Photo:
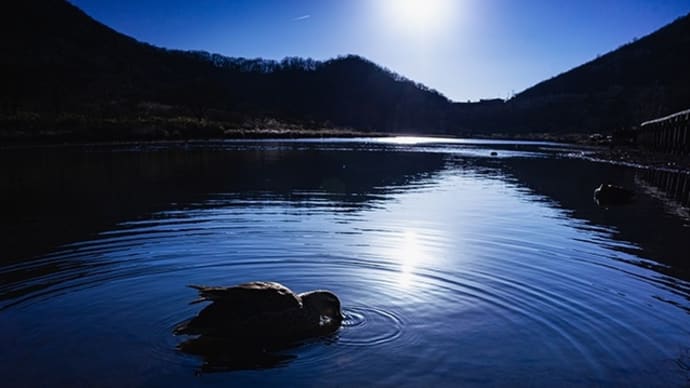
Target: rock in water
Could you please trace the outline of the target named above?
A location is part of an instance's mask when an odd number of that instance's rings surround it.
[[[623,187],[605,183],[607,184],[602,184],[594,190],[594,198],[596,203],[601,206],[623,205],[631,202],[634,197],[634,192]]]

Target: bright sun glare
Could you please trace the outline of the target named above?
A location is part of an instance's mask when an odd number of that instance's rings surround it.
[[[385,4],[382,11],[390,21],[391,26],[400,32],[405,32],[414,34],[417,36],[423,36],[439,32],[447,26],[449,15],[453,14],[454,0],[386,0],[378,3]]]

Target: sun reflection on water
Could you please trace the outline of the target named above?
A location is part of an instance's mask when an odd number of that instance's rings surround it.
[[[412,230],[406,230],[403,235],[403,240],[399,250],[400,268],[399,285],[405,288],[409,288],[412,284],[412,280],[418,265],[426,260],[426,254],[418,239],[416,231]]]
[[[391,144],[408,145],[423,144],[445,142],[453,139],[448,139],[429,137],[405,136],[396,136],[394,137],[388,137],[376,139],[377,142]]]

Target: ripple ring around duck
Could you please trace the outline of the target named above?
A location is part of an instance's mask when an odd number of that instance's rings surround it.
[[[384,310],[371,307],[357,306],[346,306],[343,310],[344,319],[341,328],[338,341],[341,345],[363,347],[380,345],[394,341],[400,337],[403,333],[404,324],[402,319],[393,313]]]

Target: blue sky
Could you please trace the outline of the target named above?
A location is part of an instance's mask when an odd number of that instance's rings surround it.
[[[171,0],[70,0],[97,20],[119,31],[143,41],[168,48],[205,50],[231,56],[278,59],[288,56],[296,56],[326,59],[345,54],[361,55],[406,77],[436,89],[455,101],[477,100],[481,98],[505,98],[543,80],[559,74],[653,31],[690,12],[690,0],[579,0],[575,1],[499,0],[230,0],[201,0],[193,1]]]

